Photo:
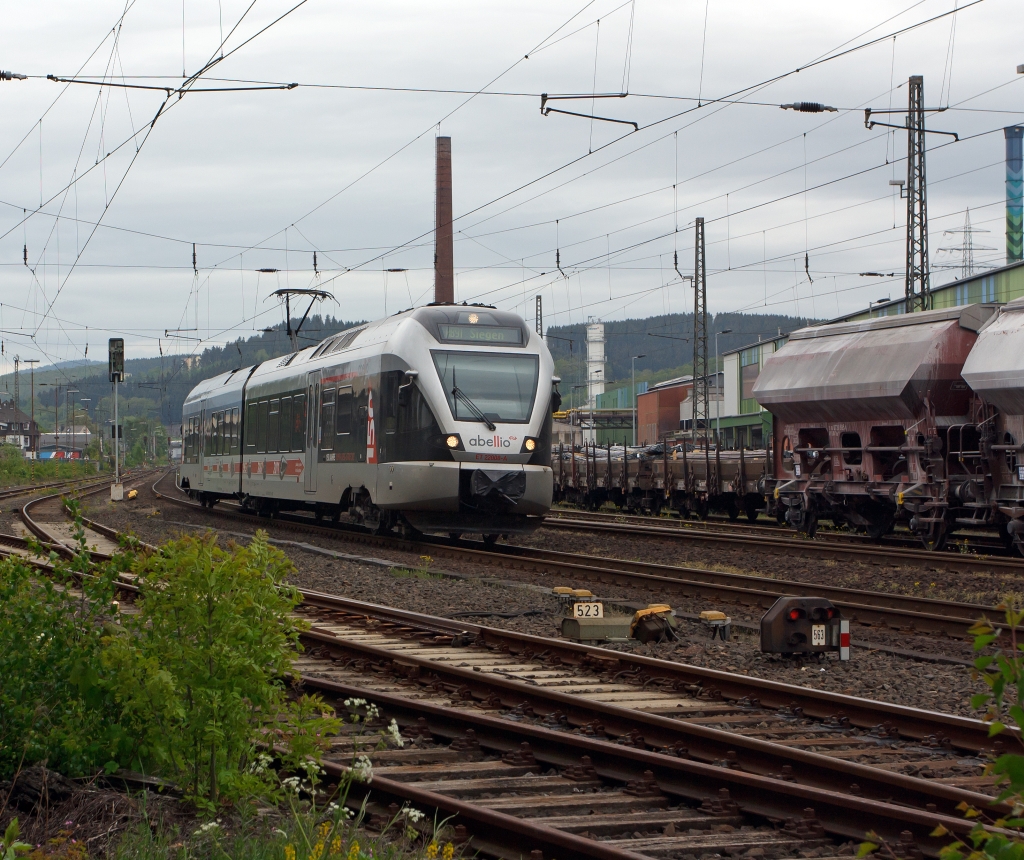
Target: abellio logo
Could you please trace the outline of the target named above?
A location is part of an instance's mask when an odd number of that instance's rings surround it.
[[[490,438],[484,438],[480,436],[468,440],[471,447],[506,448],[512,447],[510,439],[504,439],[497,434]]]

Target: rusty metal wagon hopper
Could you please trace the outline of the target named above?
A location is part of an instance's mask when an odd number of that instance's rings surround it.
[[[995,310],[989,306],[972,306],[806,328],[793,333],[788,343],[768,360],[753,389],[754,397],[775,416],[775,492],[790,524],[813,535],[819,513],[863,529],[878,537],[890,528],[897,517],[905,516],[929,546],[944,541],[947,485],[947,428],[966,423],[973,395],[960,374],[980,328]]]
[[[967,413],[971,396],[961,377],[961,369],[987,313],[982,306],[973,306],[807,328],[794,332],[787,344],[767,361],[752,391],[759,403],[787,423],[857,421],[869,416],[873,419],[914,420],[922,416],[926,397],[937,415],[958,416]]]
[[[1011,537],[1018,550],[1024,555],[1024,298],[1019,298],[1002,307],[997,315],[981,331],[964,367],[963,378],[995,413],[986,424],[986,444],[992,455],[988,458],[988,470],[992,476],[990,483],[994,497],[995,507],[1002,517],[998,523],[1005,536]]]

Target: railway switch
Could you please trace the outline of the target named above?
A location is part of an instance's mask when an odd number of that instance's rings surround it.
[[[818,654],[831,651],[839,653],[841,660],[848,660],[850,655],[849,621],[842,618],[838,609],[828,599],[811,597],[781,597],[765,614],[760,621],[761,641],[761,651],[766,653],[795,654]]]

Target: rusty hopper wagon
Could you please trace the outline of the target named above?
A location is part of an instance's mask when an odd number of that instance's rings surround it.
[[[891,530],[897,520],[904,521],[929,549],[939,549],[959,520],[971,515],[961,504],[977,477],[974,464],[961,453],[978,450],[978,432],[973,416],[976,401],[961,372],[982,327],[996,310],[992,305],[971,306],[801,329],[767,362],[754,387],[754,397],[774,415],[773,493],[780,514],[795,528],[812,536],[821,517],[865,531],[877,538]]]
[[[998,313],[981,331],[963,370],[963,378],[984,403],[977,417],[977,427],[971,438],[977,441],[972,450],[964,450],[960,456],[975,476],[960,489],[963,504],[970,515],[959,518],[962,523],[996,526],[1007,542],[1012,542],[1024,556],[1024,299],[1017,299],[1000,308]]]

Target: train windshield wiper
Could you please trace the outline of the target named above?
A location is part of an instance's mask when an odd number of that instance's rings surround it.
[[[455,372],[453,368],[453,386],[451,393],[456,402],[461,399],[467,406],[476,418],[485,424],[489,430],[494,431],[496,426],[479,408],[468,395],[465,394],[455,383]]]

